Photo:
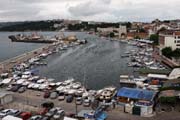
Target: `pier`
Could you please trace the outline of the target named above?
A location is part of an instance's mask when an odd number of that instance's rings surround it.
[[[0,63],[0,74],[4,72],[9,72],[10,70],[13,66],[21,63],[28,60],[29,59],[37,56],[42,53],[47,51],[53,48],[54,44],[47,44],[42,47],[26,53],[20,55],[6,60]]]
[[[159,55],[155,53],[153,53],[153,57],[156,58],[154,59],[160,62],[165,64],[171,68],[175,68],[180,66],[179,65],[166,57],[162,55]]]

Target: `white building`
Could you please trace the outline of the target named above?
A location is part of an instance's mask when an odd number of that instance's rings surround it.
[[[118,32],[114,34],[117,36],[119,36],[119,38],[124,38],[127,34],[127,30],[126,26],[124,26],[120,25],[119,28],[110,27],[108,28],[97,28],[97,31],[102,33],[107,34],[111,32],[117,31]]]
[[[170,34],[162,34],[158,35],[161,36],[159,38],[159,42],[160,48],[171,47],[174,51],[176,48],[180,48],[180,31],[175,31],[177,32],[174,32]]]
[[[125,37],[127,34],[127,30],[126,26],[124,26],[120,25],[119,28],[119,38],[125,38]]]

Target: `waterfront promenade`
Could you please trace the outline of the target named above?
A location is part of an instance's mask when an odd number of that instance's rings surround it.
[[[44,52],[46,52],[51,49],[53,48],[54,44],[48,44],[44,45],[44,46],[34,50],[20,55],[6,60],[0,63],[0,74],[4,72],[10,72],[10,69],[15,65],[19,64],[28,60],[29,59],[39,55],[40,54]]]

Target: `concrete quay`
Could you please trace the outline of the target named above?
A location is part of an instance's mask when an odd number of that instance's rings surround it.
[[[10,72],[10,70],[13,66],[21,63],[28,60],[29,59],[35,57],[44,52],[46,52],[52,49],[53,49],[54,45],[55,44],[47,44],[42,47],[26,53],[20,55],[6,60],[0,63],[0,74],[4,72]]]

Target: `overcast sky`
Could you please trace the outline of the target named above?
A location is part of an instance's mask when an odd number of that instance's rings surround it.
[[[78,20],[99,21],[115,22],[122,21],[150,21],[156,18],[163,19],[175,19],[180,18],[180,0],[0,0],[0,21],[13,21],[36,20],[59,19],[74,19]]]

